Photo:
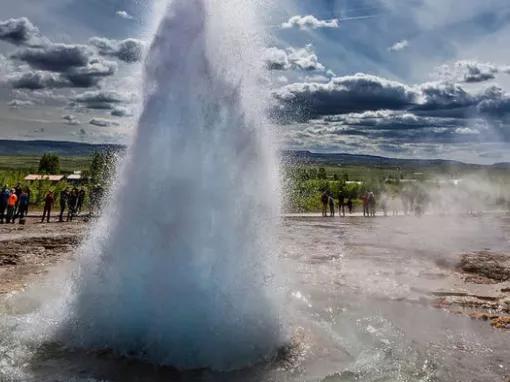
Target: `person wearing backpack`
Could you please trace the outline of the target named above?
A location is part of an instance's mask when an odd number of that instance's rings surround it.
[[[7,203],[7,223],[11,223],[13,224],[15,220],[15,215],[18,199],[15,189],[12,189],[9,195]]]

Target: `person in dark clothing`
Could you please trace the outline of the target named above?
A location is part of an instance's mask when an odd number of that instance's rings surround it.
[[[353,210],[353,202],[351,198],[349,198],[347,202],[347,206],[348,208],[349,214],[352,214]]]
[[[67,221],[72,221],[76,213],[76,209],[78,197],[78,191],[75,187],[69,194],[68,201],[68,210]]]
[[[370,216],[369,211],[369,204],[368,193],[365,192],[361,197],[362,202],[363,206],[363,216],[366,217]]]
[[[0,224],[4,224],[4,220],[6,217],[6,215],[8,200],[10,193],[7,185],[2,188],[2,189],[0,193]]]
[[[376,201],[375,196],[373,192],[371,192],[368,194],[368,198],[369,216],[371,217],[375,217],[376,215]]]
[[[43,215],[40,223],[44,222],[45,218],[49,224],[50,220],[51,210],[54,203],[54,198],[53,193],[54,192],[50,191],[46,194]]]
[[[67,188],[66,189],[60,192],[59,202],[60,208],[59,222],[63,222],[63,216],[65,211],[69,196],[69,192]]]
[[[78,215],[80,214],[83,207],[84,202],[85,198],[85,191],[82,187],[78,192],[78,196],[77,201],[76,211]]]
[[[18,203],[19,205],[18,209],[19,223],[21,224],[25,224],[25,217],[28,213],[29,199],[29,195],[28,190],[24,190],[20,195]]]
[[[335,204],[334,200],[333,195],[334,194],[330,193],[328,199],[329,208],[330,212],[330,216],[333,217],[335,216]]]
[[[339,216],[344,216],[345,218],[345,194],[342,192],[344,191],[340,191],[338,195],[338,200]]]
[[[325,217],[327,216],[327,211],[329,199],[329,196],[327,192],[328,191],[324,191],[321,196],[322,210],[322,216]]]

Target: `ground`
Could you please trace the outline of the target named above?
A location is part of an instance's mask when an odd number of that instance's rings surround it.
[[[452,259],[435,259],[436,268],[420,272],[420,278],[434,281],[424,286],[417,281],[411,292],[418,292],[420,301],[456,314],[465,314],[472,318],[489,321],[495,328],[510,329],[510,254],[487,251],[478,251],[458,254],[459,261],[452,263]],[[89,224],[83,218],[72,222],[64,222],[40,223],[38,218],[30,217],[26,225],[8,224],[0,225],[0,294],[21,290],[33,279],[46,272],[51,265],[73,257],[79,244]],[[357,261],[363,261],[364,252],[371,249],[372,245],[352,242],[355,230],[344,245],[350,246],[357,255]],[[354,217],[352,227],[359,227],[361,219]],[[387,282],[389,274],[385,274],[383,269],[379,268],[383,278],[382,282]],[[322,260],[320,253],[315,256],[318,263]],[[378,275],[371,281],[376,284]],[[313,217],[318,223],[323,220]],[[329,224],[331,220],[324,220]]]
[[[286,291],[285,302],[286,314],[297,344],[282,350],[282,360],[275,369],[263,367],[232,374],[206,374],[213,381],[379,381],[382,374],[388,380],[459,381],[493,381],[510,382],[509,318],[510,314],[510,218],[505,215],[439,217],[435,216],[415,217],[364,218],[359,216],[327,218],[295,215],[285,217],[279,229],[281,270]],[[32,285],[56,264],[71,260],[78,252],[78,246],[91,225],[84,221],[42,224],[32,217],[25,225],[0,225],[0,311],[9,312],[8,298],[3,302],[2,295],[8,297]],[[97,380],[121,381],[170,380],[174,372],[106,354],[72,352],[50,344],[35,351],[36,356],[29,360],[30,373],[42,381],[69,380],[78,375]],[[16,341],[10,340],[0,347],[0,354],[11,354]],[[9,318],[14,318],[15,326],[22,316],[5,317],[4,333],[8,333]],[[204,380],[192,373],[190,381]]]
[[[82,219],[68,223],[39,223],[39,218],[30,217],[26,225],[12,224],[6,224],[0,225],[0,294],[3,294],[23,289],[25,285],[39,275],[46,272],[50,266],[74,255],[76,248],[83,236],[86,226]]]

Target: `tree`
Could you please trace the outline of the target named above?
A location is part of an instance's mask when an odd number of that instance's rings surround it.
[[[99,184],[103,186],[107,186],[111,180],[115,169],[116,161],[116,156],[114,152],[110,151],[104,151],[102,152],[95,152],[90,166],[90,175],[91,179],[94,184]]]
[[[318,179],[322,179],[323,180],[327,178],[327,176],[326,169],[322,167],[320,169],[319,167],[318,178]]]
[[[60,162],[59,158],[56,154],[50,153],[45,153],[41,158],[39,164],[39,171],[40,173],[49,174],[58,174],[60,171]]]

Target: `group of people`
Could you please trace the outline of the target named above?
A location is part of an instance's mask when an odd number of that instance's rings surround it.
[[[67,188],[59,193],[59,199],[60,211],[59,218],[59,222],[64,222],[64,215],[67,208],[66,221],[72,221],[74,217],[80,214],[84,204],[86,193],[84,189],[77,189],[76,187],[71,190]],[[46,195],[44,201],[43,215],[42,216],[41,222],[50,222],[52,208],[55,202],[54,192],[50,191]]]
[[[333,193],[330,191],[324,191],[321,196],[322,210],[322,216],[327,218],[328,214],[328,208],[329,210],[329,216],[334,217],[335,215],[335,201]],[[346,212],[346,206],[349,214],[352,214],[353,208],[353,202],[351,197],[347,198],[343,192],[338,192],[338,208],[340,216],[345,216]]]
[[[19,184],[10,190],[6,184],[2,189],[0,193],[0,224],[14,224],[16,219],[19,219],[20,224],[24,224],[25,218],[28,212],[30,200],[30,190],[27,188],[22,188]]]
[[[365,192],[361,197],[361,199],[363,207],[363,216],[366,217],[375,217],[376,215],[376,201],[375,194],[372,192]],[[385,214],[386,216],[386,211]]]

